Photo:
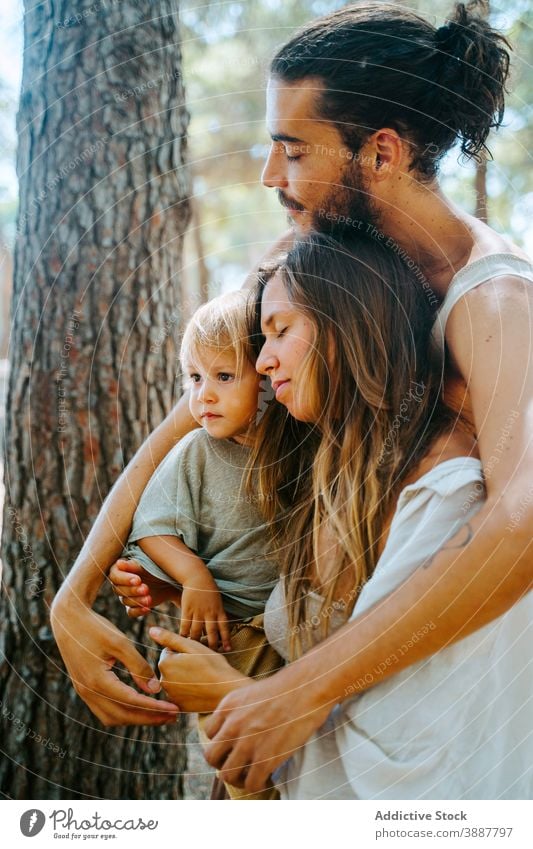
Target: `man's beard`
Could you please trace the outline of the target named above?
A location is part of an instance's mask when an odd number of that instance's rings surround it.
[[[359,163],[355,160],[346,166],[340,177],[340,185],[334,186],[321,203],[320,208],[313,213],[312,220],[313,229],[339,239],[351,232],[357,231],[370,233],[374,229],[380,229],[381,215],[372,201]]]

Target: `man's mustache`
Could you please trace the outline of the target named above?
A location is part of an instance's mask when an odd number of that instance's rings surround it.
[[[294,200],[290,199],[284,194],[282,190],[278,189],[276,190],[279,202],[283,207],[293,209],[300,211],[304,211],[305,207],[301,204]]]

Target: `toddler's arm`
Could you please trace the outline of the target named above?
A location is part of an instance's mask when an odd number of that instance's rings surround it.
[[[140,548],[171,578],[182,586],[180,635],[199,640],[205,630],[210,648],[214,649],[218,648],[219,636],[225,651],[231,650],[230,634],[228,619],[223,607],[221,595],[212,576],[202,559],[188,548],[178,537],[170,535],[145,537],[136,541]]]

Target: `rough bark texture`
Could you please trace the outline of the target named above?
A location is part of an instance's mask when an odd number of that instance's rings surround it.
[[[487,180],[487,157],[484,151],[481,152],[481,160],[476,164],[476,168],[474,184],[475,189],[476,201],[475,215],[483,222],[488,223],[488,203]],[[481,10],[481,14],[489,23],[491,13],[490,2],[486,1],[484,9]]]
[[[475,181],[476,205],[475,214],[478,218],[486,223],[488,222],[488,204],[487,181],[487,159],[484,155],[482,159],[476,166]]]
[[[49,605],[80,547],[109,489],[146,435],[162,420],[175,398],[176,332],[180,323],[180,264],[182,237],[188,221],[188,178],[184,160],[187,120],[181,74],[177,4],[172,0],[79,0],[75,2],[26,0],[25,60],[18,126],[19,134],[18,169],[21,197],[15,255],[13,322],[6,430],[6,496],[3,539],[4,585],[0,615],[2,759],[0,763],[0,791],[9,798],[180,798],[186,758],[182,725],[160,729],[103,729],[76,695],[62,666],[49,626]],[[112,595],[104,590],[96,608],[142,643],[148,623],[131,625]]]

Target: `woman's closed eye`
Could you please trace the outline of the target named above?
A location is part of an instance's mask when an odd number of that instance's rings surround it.
[[[277,332],[276,337],[276,338],[280,338],[285,334],[288,329],[288,326],[286,326],[281,329],[281,330]]]

